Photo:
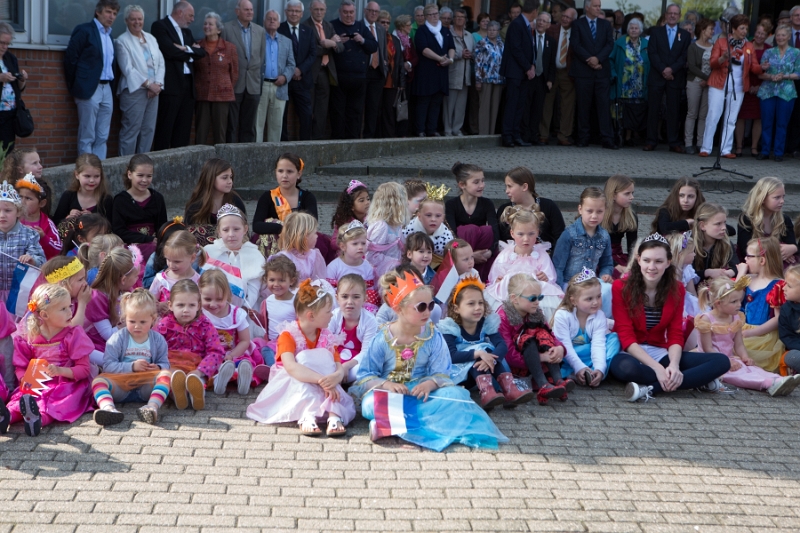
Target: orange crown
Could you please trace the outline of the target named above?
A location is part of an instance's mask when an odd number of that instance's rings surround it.
[[[402,301],[416,289],[424,285],[422,281],[414,275],[412,273],[406,272],[404,278],[397,278],[396,284],[391,285],[387,292],[387,301],[392,309],[397,309]]]
[[[452,302],[454,305],[457,297],[460,291],[470,286],[478,288],[482,291],[485,289],[485,286],[479,278],[475,276],[469,275],[460,280],[456,286],[453,292]]]

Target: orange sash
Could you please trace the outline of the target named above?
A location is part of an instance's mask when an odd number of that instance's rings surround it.
[[[292,211],[291,207],[288,201],[281,195],[280,190],[280,186],[270,191],[271,198],[275,206],[278,217],[282,222]]]

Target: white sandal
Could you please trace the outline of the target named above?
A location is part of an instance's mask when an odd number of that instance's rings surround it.
[[[322,432],[318,426],[314,418],[309,418],[298,421],[298,426],[301,434],[305,436],[320,436]],[[311,428],[310,430],[304,428]]]
[[[339,417],[334,415],[330,415],[328,419],[327,424],[327,428],[326,435],[329,437],[335,437],[342,436],[346,434],[347,430],[343,423],[343,420]]]

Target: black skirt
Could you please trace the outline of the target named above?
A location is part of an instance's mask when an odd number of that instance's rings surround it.
[[[619,99],[621,110],[621,124],[624,129],[634,131],[642,131],[646,129],[647,125],[647,117],[648,105],[646,100],[640,99]]]

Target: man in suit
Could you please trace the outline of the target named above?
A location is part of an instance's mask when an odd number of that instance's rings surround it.
[[[296,66],[293,53],[291,40],[278,32],[280,17],[277,11],[269,10],[265,15],[264,21],[265,35],[265,59],[261,97],[257,112],[256,127],[256,143],[264,141],[266,124],[266,142],[279,142],[281,138],[281,133],[286,102],[289,97],[288,85],[289,81],[294,75]]]
[[[312,133],[312,140],[326,139],[326,132],[331,86],[338,84],[334,54],[344,50],[341,39],[335,32],[331,24],[325,18],[327,7],[323,0],[313,0],[310,7],[311,15],[305,22],[313,31],[316,39],[315,60],[312,66],[311,75],[314,84],[311,96],[313,110]]]
[[[377,41],[378,49],[375,53],[371,54],[368,63],[366,74],[365,101],[365,110],[363,134],[364,139],[374,138],[378,136],[377,128],[383,94],[383,88],[386,83],[386,78],[388,71],[387,46],[387,36],[386,31],[377,21],[380,11],[380,6],[376,1],[371,1],[366,6],[364,12],[364,22],[373,38]]]
[[[570,46],[573,56],[570,68],[570,75],[574,79],[576,91],[580,96],[577,100],[577,110],[578,129],[576,147],[588,147],[590,131],[590,115],[592,108],[596,108],[600,132],[603,139],[602,148],[618,150],[611,125],[609,96],[610,90],[611,68],[609,58],[613,48],[612,29],[610,22],[602,18],[601,0],[584,0],[584,16],[573,23],[570,40]]]
[[[339,84],[331,89],[331,124],[334,139],[360,139],[364,109],[367,68],[373,53],[378,52],[378,44],[362,21],[357,21],[354,0],[342,0],[339,10],[339,18],[331,22],[335,32],[340,37],[344,50],[334,56]]]
[[[664,118],[667,126],[667,138],[670,152],[685,153],[679,129],[680,121],[680,103],[681,95],[686,86],[686,66],[688,51],[692,41],[691,34],[687,31],[678,27],[681,13],[681,8],[675,4],[671,4],[666,8],[665,25],[652,28],[647,51],[651,66],[648,78],[648,109],[647,142],[642,150],[651,152],[658,145],[659,129],[659,117],[662,99],[666,91],[666,114]]]
[[[577,19],[577,11],[571,7],[561,12],[560,23],[551,25],[547,32],[556,42],[555,64],[555,77],[553,87],[545,98],[543,114],[539,129],[540,141],[547,143],[550,133],[551,121],[554,115],[554,106],[556,94],[560,94],[560,112],[557,135],[559,145],[569,146],[573,144],[570,138],[574,126],[575,96],[575,85],[569,74],[569,69],[572,57],[569,47],[569,43],[572,23]]]
[[[289,98],[292,102],[299,122],[299,140],[312,140],[312,117],[311,94],[313,90],[313,82],[312,69],[316,56],[316,44],[313,31],[306,25],[300,24],[303,14],[304,6],[300,0],[288,0],[285,9],[286,21],[280,24],[278,32],[291,40],[295,62],[295,71],[289,83]],[[287,114],[285,110],[283,121],[281,140],[288,141]]]
[[[516,0],[510,3],[508,11],[508,16],[511,23],[518,18],[522,12],[522,8]],[[501,38],[505,41],[507,36],[507,33],[510,27],[510,24],[501,28],[500,33]]]
[[[548,143],[539,139],[539,127],[543,114],[544,100],[551,90],[555,80],[555,70],[556,40],[546,33],[551,24],[551,17],[549,13],[543,12],[538,14],[535,25],[534,36],[534,57],[535,75],[529,84],[528,106],[523,116],[522,133],[522,139],[536,146],[543,146]]]
[[[111,28],[121,7],[116,0],[99,0],[95,9],[95,17],[91,22],[79,25],[74,28],[64,56],[64,67],[67,86],[76,103],[79,117],[78,134],[78,154],[91,153],[102,159],[106,159],[108,136],[113,108],[113,92],[111,84],[113,80],[114,45],[111,36]]]
[[[521,109],[525,109],[529,91],[530,80],[533,80],[536,74],[536,67],[534,60],[533,21],[538,17],[539,0],[526,0],[522,8],[522,14],[514,19],[509,25],[500,67],[500,74],[506,78],[506,95],[502,134],[502,142],[504,147],[525,146],[532,146],[523,140],[520,133]]]
[[[239,0],[235,10],[237,19],[225,24],[221,37],[236,46],[238,57],[238,78],[234,90],[236,101],[230,103],[226,139],[230,143],[245,143],[254,142],[256,137],[255,121],[260,100],[265,50],[265,31],[263,27],[252,22],[254,15],[253,5],[250,0]]]
[[[157,20],[151,25],[151,33],[156,39],[165,61],[165,76],[164,87],[160,95],[153,147],[154,151],[185,146],[189,145],[195,102],[195,89],[193,72],[195,59],[205,57],[206,51],[196,43],[188,27],[194,21],[194,10],[192,5],[182,0],[175,4],[171,14],[163,19]]]

